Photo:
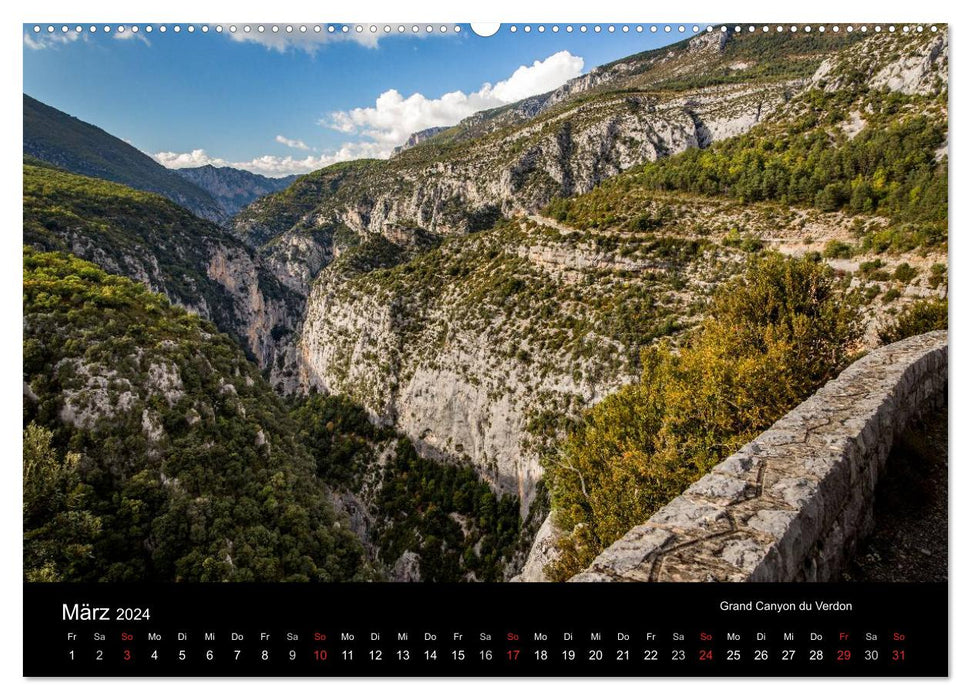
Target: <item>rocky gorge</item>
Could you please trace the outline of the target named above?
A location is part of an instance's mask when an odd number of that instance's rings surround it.
[[[285,442],[304,471],[305,451],[313,453],[328,502],[384,576],[398,580],[542,579],[560,538],[544,484],[544,466],[562,450],[562,440],[595,406],[644,375],[646,351],[662,342],[676,348],[707,316],[713,293],[768,250],[827,263],[847,296],[862,297],[867,332],[858,353],[877,346],[881,328],[921,300],[947,299],[946,221],[911,209],[938,202],[906,178],[947,166],[947,35],[939,34],[780,36],[715,27],[683,42],[602,65],[548,93],[414,134],[390,159],[343,162],[284,182],[210,167],[180,172],[180,182],[233,216],[222,223],[203,221],[161,197],[34,162],[25,162],[25,243],[41,251],[68,253],[136,281],[235,338],[258,370],[246,375],[250,392],[275,393],[291,410],[285,438],[253,425],[253,453],[270,454]],[[147,412],[142,432],[161,445],[182,421]],[[76,407],[67,423],[94,431],[100,417]],[[870,166],[890,152],[908,167]],[[106,391],[114,378],[106,374],[87,388]],[[505,516],[517,509],[522,533],[514,533]],[[413,492],[426,486],[435,498]]]

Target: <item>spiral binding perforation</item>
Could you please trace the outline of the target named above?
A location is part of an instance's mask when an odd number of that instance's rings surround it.
[[[410,25],[344,24],[275,24],[127,25],[52,25],[35,25],[31,28],[35,34],[78,33],[166,33],[170,31],[176,33],[262,33],[282,34],[305,33],[354,34],[458,34],[464,32],[487,36],[473,26],[467,27],[457,24],[414,24]],[[523,25],[509,24],[499,30],[509,33],[581,32],[603,33],[658,32],[670,33],[727,32],[797,33],[884,32],[938,32],[937,25],[803,25],[791,24],[734,26],[724,25],[719,26],[679,25],[617,25],[583,24]]]

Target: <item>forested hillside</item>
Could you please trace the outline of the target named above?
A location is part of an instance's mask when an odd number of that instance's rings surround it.
[[[214,581],[229,580],[344,580],[368,575],[362,548],[329,504],[326,486],[315,476],[313,457],[297,439],[285,406],[234,342],[201,319],[171,306],[164,298],[123,277],[109,275],[96,266],[63,253],[43,253],[24,248],[25,573],[28,580],[117,581],[150,580]]]
[[[25,94],[23,98],[24,153],[72,172],[126,185],[144,191],[157,193],[207,219],[221,222],[227,215],[207,192],[163,166],[133,146],[99,128],[42,103]]]

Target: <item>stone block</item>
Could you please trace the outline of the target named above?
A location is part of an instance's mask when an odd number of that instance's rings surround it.
[[[746,481],[719,473],[710,473],[696,482],[685,491],[685,495],[703,499],[717,505],[725,506],[735,503],[744,498],[751,485]]]
[[[649,522],[668,526],[688,529],[692,528],[709,529],[719,523],[723,528],[728,526],[725,509],[709,503],[699,503],[683,496],[678,496],[665,506],[652,517]]]

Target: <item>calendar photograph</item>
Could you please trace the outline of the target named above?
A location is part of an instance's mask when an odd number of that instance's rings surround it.
[[[79,23],[23,25],[23,584],[395,584],[394,592],[436,584],[506,584],[507,595],[542,596],[542,584],[639,584],[717,583],[946,584],[948,577],[948,26],[944,24],[661,24]]]

